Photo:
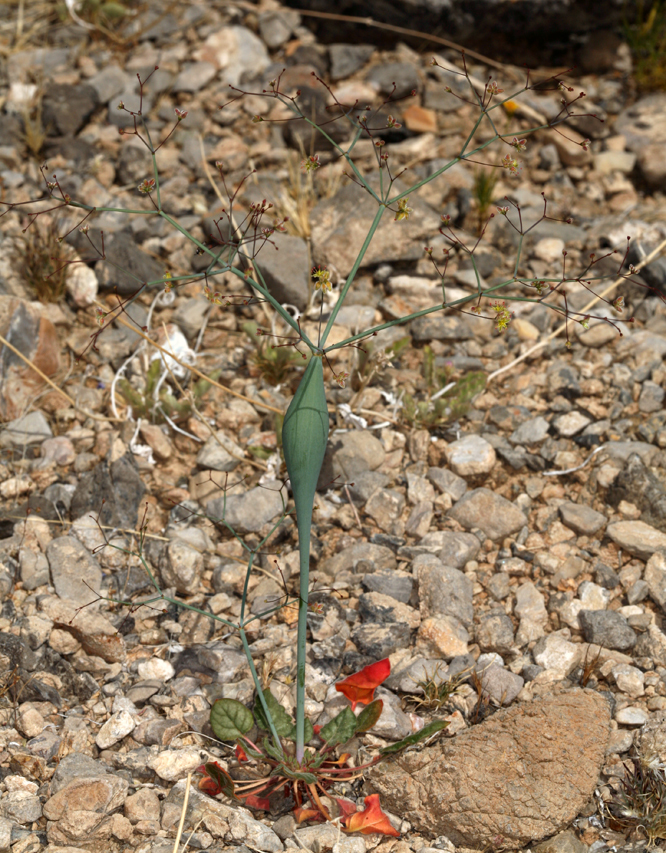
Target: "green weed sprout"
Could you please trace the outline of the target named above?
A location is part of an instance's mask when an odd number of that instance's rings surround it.
[[[240,210],[239,193],[247,177],[235,189],[227,187],[223,163],[215,164],[230,203],[215,224],[216,237],[199,241],[163,206],[158,161],[159,150],[188,115],[186,110],[176,108],[174,127],[159,145],[154,143],[142,111],[143,93],[151,75],[141,82],[139,108],[132,112],[122,102],[117,106],[133,118],[133,129],[122,131],[145,145],[151,164],[150,174],[137,186],[142,203],[133,209],[106,207],[94,208],[67,195],[56,175],[48,177],[44,166],[45,196],[37,202],[2,202],[7,211],[24,212],[29,228],[40,215],[62,211],[83,214],[68,234],[79,228],[97,259],[105,259],[103,234],[93,240],[89,222],[101,211],[159,218],[183,235],[209,262],[203,273],[189,273],[148,282],[136,278],[136,292],[109,311],[97,308],[98,329],[91,343],[143,292],[156,286],[168,291],[187,283],[202,281],[207,300],[222,307],[232,307],[238,297],[215,290],[215,278],[227,274],[236,276],[253,292],[249,301],[268,303],[278,314],[290,332],[283,342],[309,359],[297,390],[285,414],[282,435],[284,458],[295,505],[300,557],[300,590],[294,603],[298,608],[296,704],[293,757],[286,769],[292,774],[309,765],[305,746],[309,728],[305,716],[306,637],[310,579],[309,570],[310,532],[315,491],[327,444],[329,421],[325,390],[325,369],[332,369],[328,357],[337,349],[357,347],[383,330],[434,313],[456,309],[488,319],[500,333],[512,322],[511,302],[541,303],[564,317],[568,328],[575,322],[586,328],[591,317],[571,309],[565,294],[569,284],[577,283],[589,291],[603,276],[595,277],[593,268],[601,259],[593,255],[578,274],[567,270],[565,254],[560,273],[541,280],[522,277],[518,273],[524,238],[548,216],[546,199],[541,219],[526,228],[519,206],[506,197],[506,205],[496,208],[518,235],[517,255],[512,276],[504,282],[483,287],[474,254],[494,213],[490,214],[476,242],[468,246],[453,230],[449,215],[443,215],[438,230],[451,247],[468,256],[476,277],[476,292],[454,300],[447,299],[445,287],[449,248],[440,262],[432,246],[424,250],[441,282],[441,300],[427,308],[372,327],[332,344],[327,343],[340,311],[362,265],[377,229],[386,216],[392,218],[396,229],[412,215],[408,199],[423,185],[442,177],[455,163],[466,162],[513,176],[521,172],[520,156],[534,133],[547,131],[565,136],[562,126],[585,93],[570,98],[573,89],[557,77],[538,84],[559,90],[563,106],[556,118],[516,134],[500,132],[498,118],[513,114],[519,94],[534,88],[528,71],[524,86],[507,94],[492,77],[481,86],[469,75],[464,55],[457,73],[466,83],[470,92],[466,98],[446,87],[451,96],[474,106],[479,116],[456,156],[428,177],[404,189],[396,189],[396,181],[404,172],[393,172],[389,145],[384,145],[382,131],[400,124],[386,111],[394,100],[395,87],[378,110],[342,104],[324,81],[313,73],[313,85],[323,86],[332,105],[331,118],[319,126],[299,104],[299,93],[288,94],[278,77],[259,93],[233,89],[232,103],[250,96],[278,103],[291,112],[291,122],[308,124],[332,155],[345,161],[346,176],[373,199],[377,207],[362,245],[324,324],[324,297],[332,287],[330,270],[321,267],[313,271],[314,286],[321,296],[321,312],[317,335],[311,337],[270,292],[262,273],[261,254],[266,245],[272,251],[272,236],[286,227],[284,219],[275,219],[273,205],[265,200]],[[248,584],[256,555],[228,525],[223,514],[221,521],[249,552],[240,616],[236,623],[212,617],[238,631],[257,690],[257,695],[273,744],[265,748],[279,761],[286,748],[252,661],[246,631],[256,616],[247,616]],[[374,154],[377,182],[364,175],[355,162],[356,147],[361,140],[369,141]],[[316,173],[321,165],[319,153],[304,158],[300,167],[307,173]],[[335,122],[346,122],[349,135],[344,145],[330,127]],[[598,297],[619,312],[623,307],[622,296],[611,301]],[[465,403],[475,387],[471,388],[458,390],[458,399]],[[157,598],[164,596],[144,559]],[[343,386],[348,375],[333,371],[333,378]],[[481,124],[486,124],[483,141],[474,141]],[[613,318],[593,317],[619,330]],[[270,121],[259,115],[253,116],[256,123]],[[617,266],[621,276],[626,252]],[[499,153],[489,154],[492,145],[499,147]],[[197,609],[178,601],[180,608]],[[580,143],[586,150],[590,140]]]

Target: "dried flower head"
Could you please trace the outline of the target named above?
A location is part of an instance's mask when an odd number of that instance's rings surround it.
[[[187,116],[188,115],[188,111],[186,110],[182,110],[178,108],[175,108],[175,112],[178,123],[179,122],[183,121]]]
[[[494,95],[505,92],[501,87],[500,89],[496,81],[491,81],[487,87],[487,92],[492,95]]]
[[[387,128],[393,128],[398,129],[402,127],[402,124],[395,119],[392,115],[389,115],[387,119]]]
[[[522,151],[526,150],[526,139],[519,139],[516,137],[514,137],[511,142],[511,146],[517,150]]]

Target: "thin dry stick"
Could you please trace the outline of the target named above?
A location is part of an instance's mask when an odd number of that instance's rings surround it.
[[[376,21],[369,17],[350,16],[325,12],[306,10],[298,8],[298,13],[305,16],[314,17],[330,20],[335,20],[361,24],[366,26],[421,38],[460,51],[464,51],[466,55],[470,56],[489,66],[502,70],[517,81],[522,78],[516,71],[500,63],[450,40],[424,32]]]
[[[179,359],[171,352],[160,345],[141,330],[134,325],[125,320],[122,316],[117,316],[113,321],[121,324],[132,330],[141,337],[145,339],[148,343],[186,369],[223,391],[233,396],[246,401],[254,405],[279,414],[283,414],[282,410],[246,396],[235,391],[209,377],[192,365],[186,364]],[[105,306],[97,301],[95,304],[104,310]]]
[[[537,343],[520,356],[510,363],[488,375],[487,383],[511,369],[519,363],[523,361],[540,348],[547,345],[550,341],[566,330],[566,323],[564,323],[543,340]],[[584,306],[579,313],[583,314],[589,310],[594,304],[614,290],[617,286],[625,280],[625,276],[619,276],[616,280]],[[657,257],[666,247],[666,238],[645,258],[638,264],[634,267],[635,273],[639,271]]]
[[[50,386],[61,395],[70,403],[72,407],[86,416],[96,420],[107,422],[116,423],[122,422],[121,419],[113,418],[93,413],[86,410],[79,406],[71,396],[61,389],[29,359],[0,334],[0,344],[5,346],[27,364],[33,370]]]
[[[187,777],[182,809],[179,824],[173,849],[173,853],[178,853],[178,851],[186,817],[192,775],[190,771]]]

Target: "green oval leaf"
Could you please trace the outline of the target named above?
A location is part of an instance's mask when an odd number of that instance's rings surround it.
[[[230,699],[219,699],[213,705],[210,715],[210,724],[216,736],[221,741],[235,740],[248,732],[254,724],[254,719],[251,711],[244,705],[236,700]]]
[[[380,718],[383,708],[383,701],[380,699],[376,699],[365,707],[356,719],[356,732],[358,733],[367,731],[373,727]]]
[[[435,733],[443,729],[450,724],[446,721],[438,720],[427,725],[419,731],[394,744],[385,747],[380,750],[380,755],[387,755],[399,752],[409,746],[413,745]]]
[[[345,743],[352,739],[356,732],[357,728],[357,719],[349,706],[346,706],[340,713],[321,728],[319,735],[329,746],[333,746]]]
[[[264,698],[276,732],[281,737],[290,737],[294,726],[290,716],[284,708],[267,688],[263,692]],[[257,699],[254,706],[254,712],[258,727],[265,731],[269,731],[270,728],[261,702]]]

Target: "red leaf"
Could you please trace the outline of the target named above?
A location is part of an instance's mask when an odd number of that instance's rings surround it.
[[[343,826],[349,817],[357,812],[356,804],[351,801],[344,798],[335,798],[336,801],[340,810],[340,817],[344,818],[342,819]]]
[[[236,759],[241,762],[246,762],[249,760],[247,755],[242,746],[238,743],[235,748]]]
[[[392,826],[387,815],[381,810],[378,794],[373,794],[365,797],[365,807],[363,811],[350,815],[344,822],[346,829],[351,832],[359,832],[363,834],[371,834],[375,833],[397,837],[401,834]]]
[[[322,727],[322,725],[315,725],[314,724],[313,729],[315,735],[319,735],[319,733]]]
[[[353,674],[335,685],[336,690],[342,693],[352,702],[352,710],[355,710],[357,704],[369,704],[373,699],[375,690],[390,674],[390,660],[386,658],[373,664],[367,666],[358,672]]]
[[[324,817],[318,809],[300,806],[293,810],[294,817],[299,824],[305,821],[323,821]]]
[[[198,787],[200,790],[212,797],[217,796],[222,790],[220,786],[210,777],[206,776],[200,780]]]
[[[201,772],[205,774],[204,778],[199,782],[198,788],[212,796],[222,793],[232,798],[235,798],[235,793],[234,782],[230,776],[218,762],[209,762],[197,768],[197,772]]]
[[[267,811],[270,809],[270,805],[268,797],[261,797],[251,794],[245,798],[245,803],[250,807]]]

